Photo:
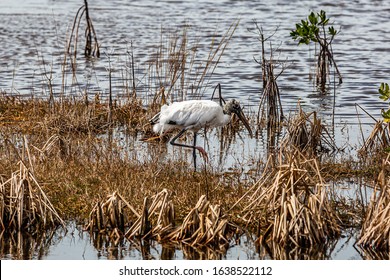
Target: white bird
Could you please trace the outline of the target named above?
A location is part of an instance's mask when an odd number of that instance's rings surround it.
[[[223,107],[211,100],[193,100],[189,101],[175,102],[169,105],[163,105],[159,113],[154,116],[149,122],[154,125],[153,127],[153,131],[160,134],[160,136],[175,129],[180,129],[179,133],[171,139],[170,144],[183,147],[192,148],[194,152],[194,159],[195,157],[195,150],[198,150],[206,162],[209,160],[206,152],[202,147],[196,146],[196,134],[200,128],[211,128],[223,126],[229,123],[233,114],[238,116],[248,130],[251,137],[252,137],[252,131],[238,101],[233,99],[226,102],[226,103]],[[175,141],[188,130],[192,131],[194,135],[193,145],[188,145],[176,143]]]

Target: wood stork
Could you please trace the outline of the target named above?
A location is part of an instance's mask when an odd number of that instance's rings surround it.
[[[252,138],[252,131],[246,118],[238,101],[233,99],[228,101],[227,101],[223,107],[211,100],[193,100],[189,101],[175,102],[169,105],[163,105],[159,113],[154,116],[149,122],[154,125],[153,127],[153,131],[160,134],[160,136],[175,129],[180,129],[179,133],[170,140],[170,145],[193,148],[194,160],[196,155],[195,151],[197,149],[207,163],[208,157],[206,152],[202,147],[196,146],[196,136],[199,129],[206,127],[211,128],[223,126],[229,123],[233,114],[237,115],[249,132],[249,133]],[[188,130],[194,132],[193,146],[174,142]]]

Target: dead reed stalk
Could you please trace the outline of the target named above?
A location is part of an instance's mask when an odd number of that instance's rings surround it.
[[[222,211],[219,205],[211,205],[205,195],[201,196],[196,205],[186,216],[182,224],[169,234],[168,239],[171,241],[181,241],[191,245],[191,246],[204,245],[210,245],[221,246],[229,244],[229,236],[234,232],[233,228],[237,228],[229,220],[228,216],[222,214]]]
[[[362,148],[358,151],[360,156],[364,157],[371,156],[378,153],[383,153],[386,149],[390,147],[390,138],[389,123],[385,123],[382,121],[376,121],[375,125],[372,131],[369,136],[365,141]]]
[[[298,149],[307,156],[310,157],[316,156],[319,152],[326,151],[336,151],[337,147],[325,126],[322,124],[321,119],[317,118],[317,113],[314,111],[310,113],[305,113],[299,105],[299,113],[287,123],[287,136],[282,141],[280,150],[287,150],[293,147]]]
[[[184,219],[181,225],[175,227],[175,215],[174,206],[168,191],[165,189],[151,197],[145,197],[141,213],[138,214],[131,205],[127,202],[116,192],[108,197],[107,201],[97,203],[90,214],[89,223],[86,228],[90,230],[97,230],[100,232],[111,232],[115,229],[120,229],[122,233],[126,225],[127,229],[124,236],[129,239],[133,238],[154,239],[159,241],[182,242],[194,247],[199,246],[228,246],[230,237],[236,228],[229,220],[227,215],[223,215],[220,205],[211,205],[205,196],[201,196],[195,207],[191,210]],[[125,208],[131,209],[133,220],[129,219],[129,215],[125,215]]]
[[[59,225],[65,226],[64,222],[58,214],[30,169],[26,166],[24,162],[20,160],[19,165],[19,170],[12,173],[11,177],[3,182],[0,186],[1,199],[0,200],[0,211],[1,215],[0,225],[3,230],[5,229],[11,231],[23,231],[34,232],[41,229],[46,229],[51,227],[55,227]]]
[[[390,166],[390,155],[388,155],[385,161],[383,169],[379,177],[378,183],[372,195],[362,227],[360,238],[357,245],[379,251],[390,251],[390,178],[385,176],[385,166]]]
[[[308,159],[297,149],[296,149],[284,155],[284,162],[270,172],[265,171],[259,181],[242,197],[237,202],[233,207],[240,203],[242,208],[239,214],[245,223],[260,224],[260,241],[265,242],[270,241],[277,242],[282,246],[288,246],[292,244],[299,246],[305,246],[322,243],[340,234],[340,221],[332,206],[326,185],[319,170],[317,159]]]
[[[265,42],[269,41],[277,31],[278,27],[269,37],[265,37],[263,29],[255,20],[254,22],[257,31],[253,31],[258,37],[261,44],[261,61],[255,60],[262,68],[262,76],[263,86],[261,99],[257,116],[257,125],[259,126],[265,121],[267,125],[267,131],[272,134],[276,132],[284,118],[282,104],[279,89],[277,82],[277,78],[282,74],[286,67],[282,63],[274,61],[273,54],[272,45],[270,42],[270,52],[269,59],[265,58],[266,53]],[[279,74],[275,75],[274,72],[275,67],[281,64],[282,68]]]
[[[71,46],[73,40],[73,56],[71,60],[72,70],[75,76],[76,69],[78,37],[79,30],[82,18],[85,13],[86,26],[85,33],[86,42],[84,50],[84,54],[86,57],[93,56],[100,57],[100,52],[99,45],[96,33],[91,19],[89,15],[88,3],[87,0],[84,0],[84,5],[79,8],[74,19],[72,30],[68,40],[66,54],[70,53]],[[92,46],[92,36],[94,43]],[[65,56],[64,60],[66,60],[66,55]]]

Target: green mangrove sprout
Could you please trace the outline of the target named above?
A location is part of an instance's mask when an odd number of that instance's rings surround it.
[[[328,26],[330,19],[326,15],[325,11],[322,10],[317,13],[311,12],[306,20],[301,20],[301,22],[296,24],[296,29],[291,31],[290,35],[294,40],[298,40],[298,44],[304,44],[309,45],[311,42],[318,43],[320,47],[317,60],[316,83],[320,86],[322,91],[324,90],[327,82],[327,77],[329,74],[329,66],[334,66],[339,79],[339,83],[342,83],[342,77],[335,62],[332,48],[332,44],[335,36],[341,32],[332,26]]]

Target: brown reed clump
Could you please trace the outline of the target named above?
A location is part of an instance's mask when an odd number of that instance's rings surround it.
[[[372,159],[372,155],[378,154],[383,154],[390,146],[390,138],[389,123],[385,123],[382,121],[376,121],[375,125],[372,131],[369,136],[365,141],[362,148],[358,151],[360,156]]]
[[[134,237],[148,238],[160,240],[170,232],[174,225],[175,221],[173,204],[169,196],[169,192],[165,189],[153,196],[145,198],[141,213],[139,213],[116,191],[112,194],[108,196],[107,200],[103,202],[97,202],[89,216],[89,221],[86,230],[112,234],[112,232],[119,233],[122,238],[124,236],[130,239]]]
[[[309,157],[316,156],[319,152],[324,151],[333,151],[337,150],[337,147],[326,128],[321,122],[321,119],[317,118],[316,112],[312,112],[308,114],[303,111],[299,104],[299,112],[297,116],[291,120],[289,122],[287,126],[287,137],[284,138],[281,144],[281,150],[289,149],[290,147],[294,147],[299,149],[303,153]]]
[[[331,238],[337,237],[340,233],[340,221],[332,206],[327,188],[319,170],[317,159],[307,159],[300,151],[296,149],[293,151],[284,155],[284,162],[280,164],[277,168],[270,171],[266,170],[258,182],[242,197],[237,202],[234,207],[240,202],[242,209],[239,213],[242,220],[248,223],[259,224],[261,229],[260,236],[260,241],[265,242],[270,241],[277,242],[282,246],[288,246],[292,244],[299,246],[304,246],[323,243]]]
[[[107,196],[107,200],[103,203],[99,201],[93,208],[89,216],[89,222],[85,229],[91,231],[97,231],[100,233],[105,233],[112,230],[117,229],[123,233],[128,222],[129,218],[128,219],[129,214],[126,214],[127,210],[125,209],[129,209],[134,216],[139,217],[139,215],[134,209],[117,191],[112,194]]]
[[[362,247],[380,251],[382,250],[390,252],[390,178],[385,176],[385,170],[384,167],[378,178],[378,184],[373,193],[362,225],[361,234],[358,243]],[[390,166],[390,156],[388,156],[383,167]]]
[[[107,201],[102,203],[98,202],[93,209],[90,215],[87,229],[110,233],[110,235],[122,233],[126,225],[127,229],[124,234],[127,239],[136,238],[148,239],[169,242],[182,242],[194,247],[200,246],[227,247],[230,239],[236,228],[229,220],[227,215],[223,215],[219,205],[211,205],[205,195],[201,196],[195,207],[191,209],[179,226],[175,226],[176,220],[174,206],[169,194],[168,190],[165,189],[155,195],[144,199],[143,207],[141,213],[137,213],[131,205],[127,202],[117,193],[110,195]],[[126,208],[130,210],[132,218],[125,214]]]
[[[61,225],[65,227],[64,222],[58,214],[30,169],[26,166],[24,162],[20,160],[19,165],[19,170],[12,173],[11,177],[1,183],[0,188],[1,197],[0,200],[0,227],[3,229],[11,232],[16,231],[22,231],[35,232],[39,230]]]
[[[200,198],[196,205],[186,216],[181,226],[177,227],[169,236],[169,240],[174,241],[181,241],[191,245],[191,246],[204,245],[209,245],[211,244],[218,247],[223,246],[228,246],[230,238],[237,228],[237,227],[230,222],[228,216],[222,214],[222,211],[219,205],[211,205],[204,194]]]
[[[138,218],[133,224],[126,232],[125,235],[127,238],[138,237],[146,238],[147,237],[154,239],[160,240],[164,238],[172,229],[175,223],[175,214],[173,204],[170,198],[169,192],[165,189],[150,198],[146,197],[143,204],[142,213],[138,215]]]

